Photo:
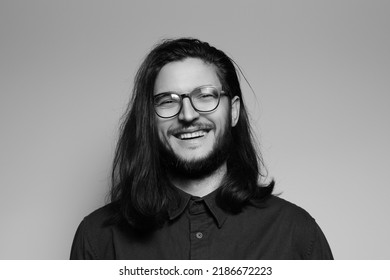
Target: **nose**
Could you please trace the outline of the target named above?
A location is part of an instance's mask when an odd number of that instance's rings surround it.
[[[178,119],[181,121],[186,122],[190,122],[198,118],[199,118],[199,114],[193,107],[188,97],[184,97],[182,101],[183,102],[181,110],[178,116]]]

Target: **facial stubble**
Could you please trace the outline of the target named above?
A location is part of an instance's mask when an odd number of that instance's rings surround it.
[[[170,174],[174,176],[191,179],[197,179],[205,177],[217,170],[220,166],[226,162],[231,153],[232,139],[230,118],[229,117],[222,134],[218,136],[211,151],[204,157],[197,159],[188,160],[182,158],[178,155],[170,148],[169,148],[160,141],[159,142],[160,159],[162,167]]]

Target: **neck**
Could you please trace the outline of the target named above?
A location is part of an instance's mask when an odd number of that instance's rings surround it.
[[[193,178],[189,179],[184,177],[170,174],[169,177],[174,186],[175,186],[181,190],[194,196],[202,197],[212,192],[218,188],[221,184],[224,177],[227,171],[227,167],[226,162],[223,164],[213,172],[205,177],[193,179]]]

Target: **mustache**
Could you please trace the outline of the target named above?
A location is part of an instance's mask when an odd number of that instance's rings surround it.
[[[214,129],[215,126],[213,124],[197,123],[193,123],[189,125],[183,125],[175,127],[170,128],[167,132],[170,134],[175,135],[180,133],[184,133],[191,132],[199,130],[210,130]]]

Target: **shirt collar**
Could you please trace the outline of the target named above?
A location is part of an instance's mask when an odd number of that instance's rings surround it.
[[[205,203],[215,219],[217,223],[219,228],[221,228],[226,220],[227,216],[227,213],[222,210],[217,204],[216,199],[217,194],[219,190],[217,189],[215,190],[209,194],[203,197],[203,199]]]
[[[195,197],[177,188],[178,197],[179,199],[177,203],[170,206],[168,210],[169,220],[173,220],[180,216],[184,211],[187,207],[188,204],[191,199],[201,201],[203,200],[207,207],[210,211],[213,217],[216,221],[219,228],[222,227],[227,217],[227,213],[222,210],[216,203],[216,197],[218,189],[215,190],[207,195],[203,197]]]
[[[178,195],[177,196],[178,200],[177,203],[173,203],[173,202],[169,205],[168,210],[169,219],[172,220],[176,219],[179,216],[183,213],[189,202],[191,198],[191,195],[177,188],[175,188],[175,192],[176,191]]]

